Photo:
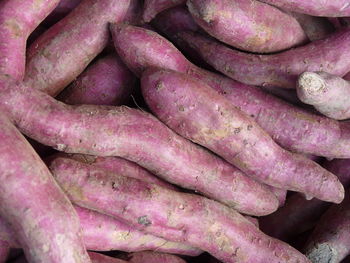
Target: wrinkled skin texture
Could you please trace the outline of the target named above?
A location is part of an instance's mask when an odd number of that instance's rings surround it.
[[[144,2],[143,19],[145,22],[149,22],[159,13],[167,9],[186,3],[186,0],[145,0]]]
[[[20,133],[4,116],[0,116],[0,141],[2,142],[0,146],[1,157],[0,166],[0,180],[7,183],[0,184],[0,214],[9,223],[21,245],[29,262],[34,263],[45,263],[49,262],[56,263],[81,263],[90,262],[83,244],[79,220],[69,201],[55,182],[49,171],[39,157]]]
[[[74,203],[114,216],[143,231],[177,242],[183,242],[206,251],[224,262],[231,263],[235,262],[250,263],[266,262],[266,258],[269,258],[269,262],[309,262],[304,256],[288,245],[265,235],[252,223],[235,211],[219,203],[200,196],[172,191],[153,184],[146,183],[136,179],[113,175],[76,161],[60,158],[51,163],[50,167],[56,179]],[[259,251],[259,253],[252,253],[252,251]]]
[[[177,254],[181,255],[198,256],[202,251],[180,243],[168,241],[164,239],[139,231],[132,227],[116,219],[106,215],[98,213],[94,211],[77,206],[75,206],[82,228],[82,235],[84,243],[87,249],[97,251],[108,251],[117,250],[129,252],[132,252],[148,250],[155,250],[160,252]],[[18,241],[14,239],[15,235],[8,223],[6,223],[0,216],[0,239],[9,243],[10,248],[19,248],[21,247]]]
[[[58,97],[59,100],[71,105],[78,104],[107,105],[122,105],[128,102],[135,87],[136,83],[136,77],[130,72],[117,55],[113,54],[108,55],[108,56],[101,58],[91,65],[68,87],[62,91]]]
[[[327,117],[339,120],[350,119],[350,104],[348,99],[350,95],[350,82],[337,76],[323,72],[305,72],[299,76],[297,87],[298,98],[303,102],[307,104],[313,105],[315,109]]]
[[[267,234],[276,238],[286,241],[308,230],[312,229],[325,211],[329,208],[330,204],[321,201],[316,199],[306,200],[304,196],[300,194],[295,194],[288,198],[286,204],[276,212],[260,219],[260,229]],[[335,160],[323,162],[322,166],[337,176],[346,189],[350,184],[350,159],[333,159]]]
[[[274,195],[264,186],[246,176],[236,168],[202,148],[176,134],[154,117],[148,113],[126,107],[114,107],[89,105],[75,106],[68,106],[35,89],[30,88],[20,85],[3,85],[0,95],[2,99],[0,107],[10,115],[23,133],[43,144],[68,153],[79,153],[102,156],[117,156],[135,162],[165,180],[183,187],[201,192],[205,195],[222,202],[246,214],[259,215],[266,215],[276,210],[278,203]]]
[[[25,72],[25,62],[26,42],[28,37],[47,15],[56,7],[60,0],[1,0],[0,5],[0,74],[4,74],[11,77],[16,80],[22,80]]]
[[[307,41],[307,37],[297,20],[293,17],[272,6],[253,0],[188,0],[187,3],[188,8],[197,24],[201,26],[204,30],[212,36],[229,45],[242,50],[259,53],[269,53],[284,50],[303,43]]]
[[[142,252],[132,253],[127,255],[128,261],[128,262],[133,263],[182,263],[186,263],[186,261],[185,261],[179,257],[174,255],[145,251],[146,252]]]
[[[345,198],[342,204],[329,208],[319,221],[309,239],[305,247],[306,254],[312,262],[325,263],[338,263],[348,255],[350,254],[350,190],[348,190]]]
[[[316,16],[335,17],[350,16],[350,4],[348,0],[310,0],[306,1],[302,0],[260,0],[260,1],[288,10],[295,12]]]
[[[136,75],[140,76],[145,69],[149,67],[154,67],[170,69],[188,74],[205,82],[214,89],[232,102],[232,104],[238,107],[244,112],[250,116],[277,142],[285,148],[293,151],[313,154],[319,156],[325,156],[331,158],[350,158],[350,139],[349,124],[343,123],[310,113],[307,111],[289,104],[254,87],[242,84],[228,78],[200,69],[191,63],[168,41],[156,33],[152,33],[142,28],[135,27],[124,25],[113,26],[112,34],[115,46],[119,54],[121,54],[124,61],[128,66]],[[164,55],[157,50],[167,50],[168,52]]]
[[[187,75],[167,70],[152,69],[144,72],[141,81],[142,94],[149,107],[155,115],[169,127],[186,138],[211,150],[247,174],[264,183],[283,189],[287,189],[304,193],[308,196],[315,197],[322,200],[339,203],[343,198],[343,188],[337,177],[310,160],[301,156],[288,152],[277,145],[268,134],[263,131],[254,121],[234,106],[226,99],[204,83],[194,79]]]
[[[306,71],[325,71],[334,75],[343,76],[350,70],[350,47],[348,44],[350,41],[350,29],[347,30],[339,31],[324,39],[318,40],[304,46],[271,55],[260,55],[244,53],[227,47],[213,40],[197,34],[186,33],[182,33],[181,37],[202,56],[202,58],[216,69],[231,78],[246,84],[261,86],[270,86],[290,89],[294,89],[296,81],[299,75]]]
[[[103,49],[107,44],[109,39],[108,22],[119,22],[123,20],[128,9],[130,0],[102,0],[98,1],[92,0],[84,0],[64,18],[54,25],[37,39],[29,48],[27,52],[27,68],[24,81],[29,85],[45,92],[51,95],[56,95],[79,75],[86,67]]]

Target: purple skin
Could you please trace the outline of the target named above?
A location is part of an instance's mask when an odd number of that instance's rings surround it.
[[[0,60],[0,73],[11,77],[16,80],[22,80],[25,72],[25,64],[26,42],[28,37],[47,15],[56,7],[60,0],[45,0],[41,1],[31,0],[2,0],[0,3]]]
[[[329,208],[319,221],[310,237],[305,247],[306,255],[312,262],[325,263],[335,263],[339,262],[350,254],[350,190],[347,190],[345,199],[341,204],[336,206],[334,205]]]
[[[244,213],[254,215],[265,215],[277,210],[278,202],[274,195],[264,186],[245,175],[236,168],[202,148],[177,135],[149,113],[127,107],[96,106],[92,105],[72,106],[66,105],[35,89],[31,89],[21,84],[13,85],[3,82],[0,90],[1,102],[0,107],[9,115],[24,134],[43,144],[68,153],[80,153],[101,156],[117,156],[135,162],[166,181],[190,189],[198,191],[209,197],[224,203]]]
[[[74,203],[121,219],[138,229],[169,240],[188,244],[208,252],[222,261],[229,263],[237,262],[248,263],[266,262],[266,257],[271,262],[309,262],[304,256],[288,245],[265,235],[252,223],[234,210],[217,202],[197,195],[177,192],[163,188],[154,184],[150,184],[136,179],[114,175],[73,160],[60,158],[53,161],[50,166],[55,178]]]
[[[203,252],[198,249],[176,242],[171,242],[161,238],[148,234],[146,234],[112,217],[89,210],[75,205],[75,209],[78,215],[83,230],[82,235],[84,243],[87,249],[97,251],[110,251],[117,250],[129,252],[134,252],[148,250],[153,250],[166,253],[172,253],[181,255],[196,256]],[[11,248],[20,248],[20,245],[18,241],[14,239],[15,235],[9,225],[0,217],[0,238],[9,244]]]
[[[117,258],[113,258],[108,256],[97,253],[91,252],[89,252],[89,255],[92,261],[92,263],[126,263],[129,261],[125,261]],[[151,263],[150,261],[149,263]]]
[[[313,154],[317,156],[323,156],[331,158],[350,158],[350,136],[348,124],[338,122],[334,120],[313,114],[307,111],[289,104],[254,87],[242,84],[223,76],[200,69],[191,63],[168,41],[159,35],[142,28],[119,24],[112,27],[113,38],[116,49],[130,69],[139,77],[147,67],[155,67],[175,70],[181,72],[186,73],[205,82],[210,86],[229,100],[244,112],[252,117],[264,130],[270,134],[275,141],[285,148],[293,151]],[[166,50],[167,52],[163,55],[159,50]]]
[[[145,251],[143,252],[131,253],[127,255],[128,261],[128,262],[133,263],[185,263],[187,262],[177,256],[168,254],[152,252],[150,251]]]
[[[176,6],[181,5],[186,3],[186,0],[145,0],[144,2],[143,19],[145,22],[149,22],[159,13],[165,10]]]
[[[138,179],[146,182],[153,183],[166,188],[173,190],[178,190],[177,188],[169,183],[158,178],[153,174],[148,171],[135,163],[122,158],[116,157],[101,157],[88,155],[76,154],[66,154],[60,153],[55,156],[59,156],[73,159],[102,169],[109,172],[120,174],[124,176]]]
[[[108,22],[119,22],[123,20],[128,9],[130,0],[102,0],[98,1],[92,0],[84,0],[70,13],[38,38],[29,48],[27,52],[27,57],[26,72],[24,80],[27,84],[54,96],[56,95],[79,75],[86,67],[104,48],[107,44],[109,39]]]
[[[131,73],[118,56],[114,54],[107,55],[109,56],[101,58],[91,65],[68,87],[59,94],[58,99],[59,100],[71,105],[78,104],[107,105],[122,105],[128,102],[136,85],[136,77]]]
[[[142,1],[138,0],[130,0],[130,4],[124,19],[124,21],[128,23],[129,24],[136,25],[140,25],[143,23],[142,18],[142,14],[143,10]]]
[[[1,126],[0,139],[1,143],[0,148],[1,155],[0,170],[0,180],[7,183],[0,184],[0,215],[9,223],[21,245],[29,262],[76,263],[81,263],[90,262],[89,258],[85,250],[81,236],[80,222],[70,202],[58,186],[47,168],[19,131],[4,117],[0,115],[0,128]]]
[[[70,13],[73,9],[79,5],[82,0],[60,0],[58,5],[57,6],[44,21],[43,24],[45,24],[45,26],[50,27],[56,23]]]
[[[269,186],[270,190],[274,193],[277,198],[279,202],[279,207],[280,207],[284,206],[286,199],[287,194],[287,190]]]
[[[264,130],[259,127],[257,123],[238,109],[228,100],[203,82],[192,78],[185,74],[167,70],[151,69],[143,73],[141,81],[142,94],[151,111],[164,123],[179,134],[195,143],[206,147],[246,173],[259,181],[278,188],[301,192],[308,196],[331,202],[340,203],[344,197],[344,189],[337,177],[303,156],[291,153],[278,146]]]
[[[299,194],[295,194],[288,198],[285,206],[274,213],[260,219],[260,227],[262,231],[269,235],[282,240],[287,241],[296,236],[308,230],[312,229],[325,211],[329,208],[329,204],[328,204],[316,199],[310,200],[306,200],[305,197]],[[334,174],[337,175],[340,181],[344,186],[346,188],[350,186],[350,159],[333,159],[335,160],[323,162],[322,166]]]
[[[308,39],[301,26],[295,18],[270,5],[253,0],[188,0],[187,3],[188,8],[197,24],[212,36],[229,45],[242,50],[259,53],[268,53],[280,51],[305,43]]]
[[[325,71],[334,75],[343,76],[349,71],[350,67],[350,37],[350,28],[333,34],[325,39],[315,41],[307,45],[276,54],[268,55],[260,55],[244,53],[227,47],[212,39],[193,33],[181,33],[181,37],[185,41],[201,55],[203,59],[216,69],[231,78],[246,84],[261,86],[270,86],[290,89],[294,89],[298,76],[305,71]]]
[[[350,82],[340,77],[324,72],[304,72],[299,77],[297,85],[297,91],[299,99],[303,102],[307,104],[313,105],[315,109],[327,117],[339,120],[350,119],[350,103],[348,99],[350,95]]]
[[[0,263],[5,263],[7,260],[10,250],[10,248],[8,242],[0,240]]]
[[[350,4],[348,0],[322,0],[324,1],[316,0],[307,0],[309,1],[301,0],[261,0],[261,1],[281,8],[287,10],[299,13],[306,14],[314,16],[331,17],[337,17],[350,16]]]

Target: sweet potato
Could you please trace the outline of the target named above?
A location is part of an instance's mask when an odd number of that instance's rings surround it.
[[[139,231],[132,227],[114,218],[75,205],[75,209],[79,217],[83,232],[82,233],[83,240],[87,249],[97,251],[106,251],[117,250],[129,252],[134,252],[148,250],[153,250],[166,253],[170,253],[193,256],[198,256],[201,252],[200,250],[181,243],[173,242]],[[19,242],[15,239],[15,235],[9,225],[0,217],[0,237],[3,241],[1,242],[7,242],[10,247],[15,248],[20,248]]]
[[[298,22],[295,18],[272,6],[255,0],[188,0],[187,3],[188,8],[196,22],[199,25],[207,32],[214,37],[227,44],[240,49],[252,52],[265,53],[269,53],[284,50],[303,43],[307,41],[307,36]]]
[[[122,158],[116,157],[101,157],[88,155],[76,154],[59,154],[55,156],[61,156],[67,158],[69,158],[100,168],[109,172],[120,174],[124,176],[134,178],[151,183],[153,183],[172,190],[177,190],[177,188],[165,181],[161,180],[151,173],[145,169],[135,163]]]
[[[349,132],[350,126],[345,123],[340,123],[334,120],[313,114],[305,110],[293,106],[254,87],[242,84],[228,78],[200,69],[192,64],[168,41],[159,35],[142,28],[125,25],[115,25],[111,27],[115,46],[118,52],[131,70],[138,76],[148,67],[154,67],[170,69],[186,73],[205,82],[218,92],[223,95],[244,112],[251,116],[259,125],[273,137],[273,139],[285,148],[295,151],[313,154],[319,156],[325,156],[331,158],[350,158],[350,147],[348,147],[350,140]],[[168,50],[165,55],[157,50]]]
[[[70,13],[56,24],[49,29],[34,42],[29,48],[27,52],[27,68],[24,81],[29,85],[44,91],[52,95],[56,95],[80,74],[96,55],[100,53],[107,44],[109,39],[108,26],[108,22],[119,22],[123,20],[129,7],[130,0],[102,0],[98,1],[92,0],[84,0]]]
[[[168,254],[151,252],[149,251],[145,251],[143,252],[131,253],[127,255],[128,260],[127,261],[127,262],[134,263],[180,263],[185,263],[187,262],[177,256]]]
[[[261,86],[270,86],[293,89],[300,74],[306,71],[325,71],[334,75],[343,76],[350,70],[350,47],[348,44],[350,40],[350,29],[337,32],[324,39],[318,40],[304,46],[279,53],[270,55],[262,55],[250,54],[231,49],[211,39],[195,34],[185,33],[181,33],[181,37],[192,47],[196,49],[205,60],[216,69],[226,75],[236,80],[246,84]]]
[[[77,263],[90,262],[84,247],[81,235],[80,223],[69,201],[55,182],[49,171],[39,157],[20,133],[2,114],[0,117],[0,150],[1,154],[0,169],[1,182],[7,182],[0,185],[0,214],[12,227],[27,257],[30,262]]]
[[[295,12],[316,16],[335,17],[350,16],[350,4],[348,0],[328,0],[320,2],[319,0],[310,0],[306,1],[302,0],[260,0],[260,1],[288,10]]]
[[[300,155],[290,153],[277,145],[267,133],[260,128],[256,122],[239,110],[226,99],[203,82],[192,78],[185,74],[167,70],[151,69],[142,73],[141,86],[144,99],[153,113],[168,126],[184,137],[211,150],[247,174],[264,183],[283,189],[287,189],[304,193],[309,197],[315,197],[322,200],[340,203],[344,197],[344,189],[336,176],[323,169],[319,165]]]
[[[344,201],[339,205],[331,207],[322,217],[310,237],[305,248],[306,255],[312,262],[323,263],[327,263],[331,262],[338,263],[348,255],[350,254],[350,191],[347,191]]]
[[[5,263],[8,257],[8,256],[10,249],[9,245],[6,241],[2,241],[1,239],[0,244],[0,263]]]
[[[136,84],[136,78],[126,67],[117,55],[111,54],[102,58],[101,58],[91,65],[68,87],[59,94],[58,99],[68,104],[82,104],[105,105],[121,105],[127,103],[131,96]]]
[[[102,254],[91,252],[89,252],[89,255],[92,261],[92,263],[126,263],[128,262],[117,258],[113,258]]]
[[[200,192],[207,196],[220,201],[246,214],[259,215],[268,214],[276,210],[278,205],[275,197],[267,188],[245,175],[236,168],[202,148],[177,135],[149,113],[126,107],[91,106],[87,105],[77,106],[68,106],[37,90],[31,89],[22,84],[11,85],[6,83],[0,84],[1,108],[10,115],[22,132],[45,145],[51,146],[61,151],[69,153],[79,153],[103,156],[117,156],[133,161],[158,176],[174,184]]]
[[[142,5],[142,1],[138,0],[130,0],[130,4],[124,19],[124,21],[128,23],[129,24],[135,25],[139,25],[143,24],[142,17],[143,8]]]
[[[0,74],[5,74],[17,80],[22,80],[25,72],[25,62],[26,42],[28,37],[46,16],[56,7],[60,0],[45,0],[41,1],[31,0],[2,0],[0,3],[0,54],[1,52],[0,61]]]
[[[319,112],[328,117],[339,120],[350,119],[350,104],[347,99],[350,95],[350,82],[339,77],[325,72],[304,72],[299,76],[297,84],[297,91],[299,99],[303,102],[314,106]]]
[[[308,262],[304,256],[288,245],[264,235],[258,228],[234,210],[215,201],[196,195],[177,192],[132,178],[116,176],[74,160],[59,158],[50,163],[50,168],[55,178],[74,203],[124,220],[129,224],[141,230],[173,241],[185,243],[209,252],[214,256],[227,263],[240,262],[244,263],[251,262],[257,263],[265,261],[267,257],[270,262]]]
[[[143,20],[146,22],[150,22],[156,15],[164,10],[183,4],[187,1],[185,0],[146,0],[144,1]]]
[[[261,230],[267,234],[282,240],[286,241],[295,236],[313,228],[319,219],[329,206],[328,204],[316,199],[310,200],[306,200],[305,197],[299,194],[294,194],[287,199],[285,206],[274,213],[260,219],[260,224]],[[350,159],[335,159],[335,160],[323,162],[322,166],[334,174],[337,175],[340,181],[344,186],[346,188],[350,186]]]

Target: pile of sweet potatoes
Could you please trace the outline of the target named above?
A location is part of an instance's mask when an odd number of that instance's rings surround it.
[[[282,0],[0,0],[0,235],[0,263],[22,262],[37,263],[267,263],[345,263],[350,252],[350,77],[350,2],[346,0],[320,1]]]

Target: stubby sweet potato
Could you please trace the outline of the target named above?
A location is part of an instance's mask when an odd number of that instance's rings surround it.
[[[126,67],[117,55],[111,54],[102,58],[101,58],[91,65],[71,84],[59,94],[58,99],[68,104],[82,104],[105,105],[122,105],[128,102],[135,87],[136,83],[136,78]]]
[[[310,0],[306,1],[302,0],[260,0],[260,1],[273,5],[277,6],[281,8],[295,12],[316,16],[335,17],[350,16],[350,4],[348,0],[326,0],[321,2],[318,0]]]
[[[12,85],[5,82],[1,85],[0,94],[1,98],[0,107],[11,116],[22,132],[41,143],[69,153],[80,153],[103,156],[118,156],[135,162],[156,175],[172,183],[186,188],[195,190],[247,214],[258,215],[268,214],[276,210],[278,203],[273,194],[264,186],[245,175],[236,168],[202,148],[176,134],[149,113],[126,107],[113,107],[88,105],[76,106],[68,106],[37,90],[31,89],[22,84]]]
[[[297,91],[299,99],[303,102],[314,106],[319,112],[328,117],[339,120],[350,119],[350,105],[348,98],[350,95],[350,82],[337,76],[324,72],[304,72],[299,77],[297,85]]]
[[[127,262],[134,263],[180,263],[185,263],[187,262],[177,256],[168,254],[151,252],[149,251],[145,251],[143,252],[131,253],[126,256],[128,260],[127,261]]]
[[[0,177],[2,182],[7,182],[0,185],[0,215],[10,224],[23,248],[27,258],[31,262],[45,263],[49,262],[56,263],[81,263],[90,262],[81,237],[80,223],[69,201],[55,182],[49,171],[39,157],[20,133],[2,114],[0,117],[0,159]]]
[[[0,3],[0,54],[1,52],[0,61],[0,74],[5,74],[17,80],[22,80],[25,72],[25,62],[26,42],[28,37],[46,16],[56,7],[60,0],[45,0],[41,1],[31,0],[2,0]]]
[[[266,262],[266,257],[271,262],[309,262],[304,256],[288,245],[265,235],[253,224],[234,210],[217,202],[197,195],[182,193],[163,188],[154,184],[150,184],[136,179],[114,175],[73,160],[60,158],[53,161],[49,166],[56,180],[65,191],[73,202],[82,206],[99,211],[124,220],[129,224],[143,231],[177,242],[183,242],[206,251],[223,261],[229,263],[237,262],[248,263]]]
[[[156,15],[164,10],[186,3],[186,0],[146,0],[144,1],[143,20],[146,22],[150,22]]]
[[[340,123],[334,120],[313,114],[307,111],[291,105],[254,87],[242,84],[228,78],[200,69],[192,64],[168,41],[156,33],[148,31],[142,28],[125,25],[115,25],[111,27],[115,46],[117,50],[127,65],[136,75],[140,76],[145,69],[149,67],[154,67],[170,69],[186,73],[203,81],[231,101],[231,103],[253,118],[259,125],[273,137],[273,139],[285,148],[295,151],[333,158],[350,158],[350,138],[349,125],[345,123]],[[158,52],[160,50],[166,50],[166,53]]]
[[[307,36],[298,22],[295,18],[272,6],[255,0],[188,0],[187,3],[188,8],[196,22],[200,26],[211,35],[225,43],[234,47],[251,52],[268,53],[284,50],[303,43],[307,41]]]
[[[350,70],[350,47],[348,44],[350,40],[350,29],[341,31],[337,32],[324,39],[318,40],[304,46],[271,55],[260,55],[244,53],[225,46],[211,39],[192,33],[181,33],[181,37],[192,47],[196,49],[201,56],[211,65],[216,69],[226,75],[236,80],[246,84],[261,86],[269,86],[293,89],[300,74],[306,71],[325,71],[334,75],[343,76]]]
[[[107,44],[109,39],[108,26],[108,22],[119,22],[123,20],[130,4],[130,0],[102,0],[98,1],[92,0],[84,0],[70,13],[40,36],[29,48],[27,52],[27,67],[25,77],[25,82],[52,95],[56,95],[80,74],[96,55],[100,53]]]
[[[184,137],[211,150],[249,175],[264,183],[283,189],[287,189],[304,193],[309,197],[315,197],[322,200],[340,203],[344,196],[344,190],[336,176],[323,169],[317,164],[306,158],[289,152],[277,145],[267,133],[260,128],[256,122],[239,110],[226,99],[204,83],[185,74],[167,70],[151,69],[143,73],[141,81],[142,92],[146,102],[154,114],[168,126]]]
[[[344,201],[339,205],[331,207],[322,217],[310,237],[305,248],[306,255],[313,263],[339,263],[343,259],[350,254],[350,190],[348,190]]]

